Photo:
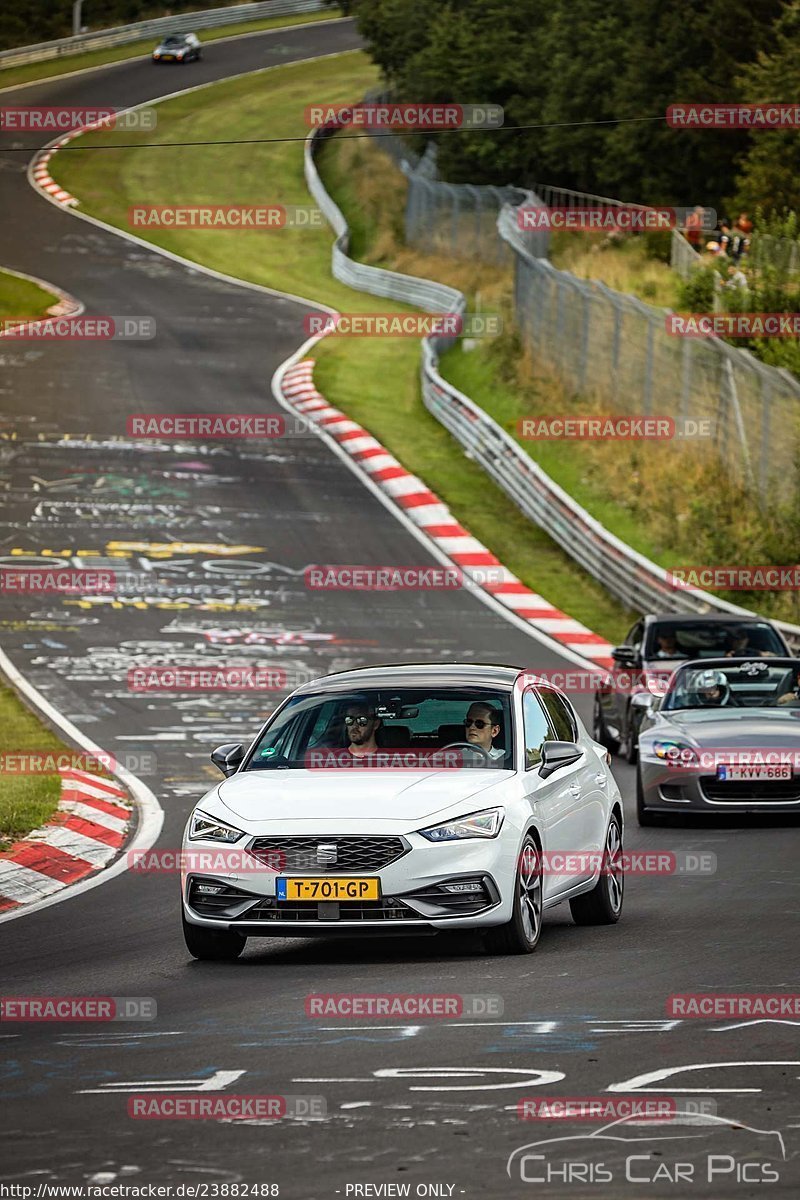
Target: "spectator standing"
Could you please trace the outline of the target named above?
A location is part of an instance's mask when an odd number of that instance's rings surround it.
[[[686,239],[695,251],[699,251],[705,214],[705,209],[701,206],[696,206],[694,210],[686,216],[685,231]]]

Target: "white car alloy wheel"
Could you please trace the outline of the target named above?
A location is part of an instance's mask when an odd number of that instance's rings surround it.
[[[533,838],[529,836],[525,841],[519,855],[515,885],[514,904],[512,918],[507,924],[491,930],[487,933],[487,946],[493,953],[529,953],[535,950],[541,934],[543,908],[541,862],[539,850]]]
[[[622,850],[622,834],[618,816],[614,812],[610,820],[606,836],[603,864],[599,878],[594,888],[570,901],[570,907],[573,918],[578,925],[616,924],[621,914],[624,892],[624,872],[621,860]]]

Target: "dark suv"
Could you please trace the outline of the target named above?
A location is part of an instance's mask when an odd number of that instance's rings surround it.
[[[682,614],[649,614],[637,621],[622,644],[611,651],[615,669],[607,682],[595,692],[593,719],[593,736],[613,753],[620,753],[630,764],[636,761],[639,726],[644,709],[635,702],[634,696],[649,690],[648,680],[657,688],[659,680],[665,680],[682,661],[724,657],[791,656],[791,652],[782,635],[772,623],[756,616],[729,614],[698,615]]]

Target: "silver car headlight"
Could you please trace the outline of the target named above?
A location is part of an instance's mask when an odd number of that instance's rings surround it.
[[[192,816],[188,835],[190,840],[208,840],[225,843],[234,843],[244,836],[243,831],[239,830],[234,827],[227,825],[200,811],[195,811]]]
[[[504,809],[494,808],[465,816],[431,827],[418,831],[421,836],[432,842],[447,842],[475,838],[493,838],[499,833],[504,817]]]
[[[658,740],[653,743],[653,754],[658,758],[674,766],[688,767],[698,765],[699,761],[695,748],[683,742],[675,740]]]

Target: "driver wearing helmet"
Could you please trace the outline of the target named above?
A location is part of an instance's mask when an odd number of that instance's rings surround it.
[[[710,707],[728,705],[731,700],[731,690],[726,676],[722,671],[714,670],[706,670],[699,674],[695,683],[695,690],[702,705]]]
[[[776,703],[779,705],[800,705],[800,671],[793,671],[785,685],[787,690],[778,696]]]
[[[501,748],[496,748],[492,746],[493,739],[500,734],[502,714],[488,703],[480,702],[474,702],[470,707],[464,720],[465,730],[465,740],[483,750],[493,760],[504,759],[505,751]]]

